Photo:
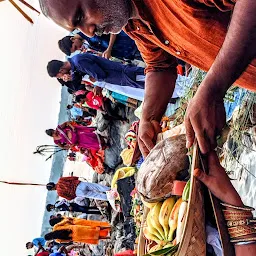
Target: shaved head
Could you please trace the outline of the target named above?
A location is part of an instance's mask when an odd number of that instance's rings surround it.
[[[114,33],[114,34],[119,33],[122,29],[122,27],[126,25],[131,14],[131,4],[130,0],[39,0],[41,9],[44,15],[52,19],[56,23],[66,29],[71,31],[77,28],[90,37],[94,36],[95,34],[99,35],[103,34]]]

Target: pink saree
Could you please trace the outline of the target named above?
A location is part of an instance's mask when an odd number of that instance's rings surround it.
[[[77,145],[79,148],[83,148],[99,150],[101,147],[100,141],[98,136],[96,133],[95,128],[91,127],[87,127],[79,125],[75,125],[75,131],[74,131],[69,127],[61,128],[59,125],[56,130],[61,138],[62,139],[55,140],[53,141],[57,144]],[[68,138],[67,132],[70,131],[72,136],[71,138]]]

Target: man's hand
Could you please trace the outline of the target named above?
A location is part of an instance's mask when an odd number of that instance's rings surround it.
[[[108,59],[112,58],[111,57],[111,54],[114,44],[116,40],[117,35],[115,34],[110,34],[110,38],[108,48],[103,52],[102,57]]]
[[[165,112],[167,105],[173,93],[174,88],[177,75],[176,68],[168,69],[166,71],[158,72],[148,72],[146,75],[145,94],[142,112],[142,116],[139,125],[138,139],[140,150],[144,157],[146,157],[151,149],[154,147],[157,137],[157,134],[161,132],[161,128],[159,124],[162,117]]]
[[[204,81],[194,97],[190,102],[187,109],[186,113],[185,122],[187,142],[187,148],[192,146],[195,138],[197,139],[201,152],[205,154],[217,146],[216,141],[216,136],[219,135],[225,124],[226,118],[223,100],[221,96],[217,96],[216,93],[212,92],[206,88],[208,87],[203,85]]]
[[[112,58],[111,57],[111,51],[112,50],[108,49],[107,50],[103,52],[102,57],[108,59]]]
[[[146,157],[149,153],[151,149],[155,146],[156,138],[157,138],[157,134],[161,132],[161,128],[159,122],[155,121],[156,120],[149,121],[141,120],[139,124],[138,140],[141,153],[142,153],[143,157]]]
[[[218,157],[214,151],[211,151],[208,156],[208,161],[209,175],[205,174],[202,170],[196,169],[194,171],[194,176],[205,184],[212,193],[219,199],[223,202],[229,204],[239,206],[243,206],[243,204],[240,197],[230,181],[230,180],[224,168],[220,165]]]

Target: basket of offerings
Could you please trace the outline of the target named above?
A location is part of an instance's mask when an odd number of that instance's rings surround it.
[[[184,134],[180,134],[163,140],[156,145],[145,160],[138,172],[137,182],[136,186],[142,198],[144,205],[144,213],[141,226],[138,248],[138,256],[147,255],[164,255],[169,256],[173,255],[180,256],[201,256],[206,255],[206,237],[205,204],[207,200],[209,201],[212,215],[219,232],[222,244],[224,256],[232,255],[233,249],[229,242],[226,228],[223,221],[223,217],[217,199],[213,197],[199,181],[191,175],[191,170],[198,168],[204,169],[203,162],[200,156],[199,150],[197,145],[194,146],[192,151],[189,156],[185,145],[186,139]]]

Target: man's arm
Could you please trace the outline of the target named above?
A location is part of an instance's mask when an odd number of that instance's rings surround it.
[[[256,57],[256,0],[237,0],[233,13],[229,29],[222,47],[218,55],[209,71],[207,75],[207,81],[212,89],[219,92],[223,97],[230,86],[236,81],[246,68],[251,61]]]
[[[223,98],[227,90],[239,77],[256,55],[256,0],[238,0],[235,5],[229,29],[222,47],[218,55],[204,80],[194,98],[189,105],[185,122],[187,134],[187,146],[190,147],[193,143],[195,137],[197,138],[200,148],[203,153],[207,152],[212,148],[216,146],[216,135],[223,127],[225,123],[225,114],[223,104]]]
[[[102,56],[103,57],[107,59],[109,59],[111,56],[112,49],[116,40],[117,35],[115,34],[110,34],[110,39],[108,47],[103,53]]]
[[[159,123],[166,109],[168,103],[173,93],[177,76],[175,68],[170,68],[169,70],[157,72],[148,72],[146,76],[145,94],[143,108],[142,117],[139,126],[139,143],[140,149],[144,157],[148,154],[150,150],[154,147],[156,139],[157,134],[161,131]]]
[[[143,59],[147,66],[145,70],[146,75],[145,90],[144,101],[142,115],[139,126],[138,140],[140,149],[144,157],[148,154],[150,150],[154,147],[157,134],[161,131],[159,123],[166,109],[168,102],[172,96],[175,85],[177,74],[177,59],[149,40],[146,36],[142,37],[140,31],[127,32],[124,27],[124,31],[135,41]]]

